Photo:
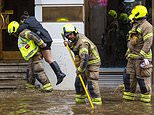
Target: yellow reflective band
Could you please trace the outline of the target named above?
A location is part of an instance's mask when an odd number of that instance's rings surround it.
[[[146,34],[144,37],[143,35],[143,40],[145,40],[151,37],[153,37],[153,33],[150,33]]]
[[[151,102],[151,94],[141,94],[140,100],[144,102],[148,102],[147,103]]]
[[[147,55],[142,49],[140,52],[141,55],[146,56]]]
[[[141,30],[138,26],[137,30],[140,34],[141,32]]]
[[[123,97],[123,99],[130,100],[135,100],[135,95],[136,97],[135,93],[128,92],[124,92]]]
[[[92,98],[92,102],[99,102],[103,100],[100,98]]]
[[[93,49],[92,52],[96,58],[96,59],[88,61],[88,65],[89,65],[100,62],[100,58],[97,52],[95,52],[97,51]]]
[[[128,92],[124,92],[124,95],[131,96],[136,96],[135,93]]]
[[[45,42],[43,40],[39,40],[41,41],[37,44],[40,46]]]
[[[51,89],[52,87],[51,83],[47,83],[49,84],[45,84],[43,87],[43,89]]]
[[[129,100],[133,100],[131,101],[135,100],[135,97],[124,95],[123,94],[123,99]]]
[[[130,52],[130,55],[129,53],[127,57],[134,58],[135,59],[140,55],[132,54]]]
[[[145,53],[142,49],[140,52],[141,56],[142,55],[146,58],[152,58],[152,52],[151,49],[149,54]]]
[[[143,102],[149,103],[150,101],[151,103],[151,99],[140,98],[142,99],[139,99]]]
[[[25,36],[28,40],[28,33],[31,31],[26,31],[25,34]]]
[[[86,48],[81,48],[79,52],[79,55],[81,55],[84,51],[87,55],[88,53],[88,49]]]
[[[84,72],[85,70],[86,69],[81,69],[80,66],[77,68],[79,72]]]
[[[150,98],[151,100],[151,95],[149,94],[141,94],[141,98],[145,98],[149,99]]]
[[[76,97],[77,98],[84,99],[88,96],[84,95],[76,94],[75,98]]]
[[[88,65],[89,65],[100,62],[100,59],[96,59],[94,60],[88,61]]]

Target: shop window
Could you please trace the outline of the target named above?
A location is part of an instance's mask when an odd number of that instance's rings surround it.
[[[42,12],[43,19],[42,17],[44,23],[45,22],[70,22],[68,21],[75,22],[79,22],[84,21],[83,18],[83,6],[69,6],[65,7],[67,6],[60,7],[54,6],[56,7],[43,7],[42,10],[43,14]]]

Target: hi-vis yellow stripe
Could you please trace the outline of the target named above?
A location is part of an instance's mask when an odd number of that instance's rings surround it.
[[[28,38],[28,33],[31,31],[26,31],[25,33],[25,37]]]
[[[138,26],[137,30],[140,34],[141,32],[141,30]]]
[[[153,37],[153,33],[150,33],[146,34],[143,38],[143,40],[145,40],[149,38],[149,37]]]
[[[79,55],[81,55],[84,51],[87,55],[88,53],[88,49],[86,48],[81,48],[79,52]]]
[[[128,57],[135,59],[139,56],[135,54],[128,54]]]
[[[93,49],[92,52],[96,58],[95,60],[88,61],[88,65],[93,64],[99,62],[100,62],[100,58],[97,52],[95,52],[97,51]]]
[[[151,49],[149,54],[145,53],[142,49],[140,52],[141,56],[142,55],[146,58],[152,58],[152,52]]]

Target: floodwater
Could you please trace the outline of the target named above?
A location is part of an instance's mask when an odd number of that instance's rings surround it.
[[[101,106],[95,106],[95,109],[92,110],[90,105],[86,104],[75,104],[74,99],[75,95],[75,91],[53,91],[48,93],[44,93],[38,90],[19,89],[11,90],[0,90],[0,115],[120,115],[153,115],[154,113],[154,109],[153,111],[152,106],[154,103],[154,96],[153,94],[153,99],[151,104],[149,104],[143,103],[137,100],[138,101],[123,101],[122,98],[122,93],[118,92],[114,92],[114,89],[110,89],[104,88],[101,92],[103,101],[103,105]]]

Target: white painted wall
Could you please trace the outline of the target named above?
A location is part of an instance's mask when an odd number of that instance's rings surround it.
[[[45,63],[45,70],[52,84],[54,89],[65,90],[74,90],[74,83],[76,75],[75,70],[75,68],[72,62],[70,55],[67,50],[63,43],[63,39],[61,35],[63,25],[67,23],[42,23],[42,24],[48,31],[53,39],[53,43],[51,49],[52,47],[52,52],[54,60],[56,60],[60,66],[62,70],[62,71],[66,73],[66,77],[62,83],[60,85],[56,86],[56,77],[54,73],[46,62]],[[81,22],[77,22],[79,23],[71,23],[73,24],[78,28],[80,33],[84,33],[84,24]]]
[[[52,46],[51,47],[54,60],[59,64],[63,72],[66,73],[66,77],[62,83],[57,86],[55,85],[57,81],[56,77],[53,71],[48,64],[44,61],[45,69],[46,72],[48,77],[52,84],[54,89],[63,90],[74,90],[74,83],[76,75],[75,71],[76,71],[71,59],[70,55],[67,50],[65,46],[63,44],[63,39],[61,35],[62,29],[62,28],[64,25],[65,24],[69,22],[67,22],[65,23],[59,22],[61,23],[54,22],[48,23],[42,22],[42,7],[45,5],[49,5],[49,6],[57,4],[56,5],[61,5],[59,6],[67,4],[76,5],[83,5],[84,1],[82,0],[46,0],[35,0],[35,15],[38,20],[42,23],[43,27],[47,29],[53,40]],[[84,22],[70,22],[68,23],[70,23],[74,24],[79,31],[79,32],[84,34]]]
[[[84,4],[84,0],[35,0],[35,4],[42,4],[40,5],[47,4],[54,4],[52,5],[57,4]]]

